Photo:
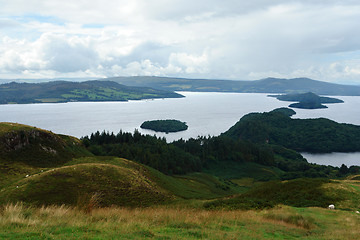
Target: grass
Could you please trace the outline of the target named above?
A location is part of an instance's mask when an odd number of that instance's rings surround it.
[[[360,192],[358,188],[360,185],[359,181],[343,180],[336,181],[325,179],[294,179],[296,180],[282,181],[272,181],[257,185],[246,192],[242,194],[228,198],[219,199],[205,203],[204,207],[211,209],[258,209],[271,208],[277,205],[282,204],[297,207],[321,207],[325,208],[331,204],[335,204],[336,208],[347,210],[359,210],[360,202]]]
[[[27,207],[19,203],[2,206],[0,212],[0,239],[7,239],[360,239],[360,231],[357,227],[360,223],[360,217],[354,213],[345,211],[332,211],[316,208],[293,208],[282,206],[271,210],[261,211],[242,211],[238,210],[228,211],[212,211],[197,209],[184,209],[173,207],[130,208],[108,208],[94,209],[90,214],[73,207],[59,206],[37,207]]]
[[[23,201],[29,204],[39,205],[64,204],[75,206],[79,201],[86,204],[91,202],[94,196],[97,196],[97,204],[104,207],[113,205],[128,206],[147,206],[164,202],[171,199],[172,195],[145,176],[140,169],[138,170],[108,164],[92,163],[87,163],[51,169],[28,177],[15,182],[0,193],[0,199],[12,202]]]
[[[150,180],[154,182],[162,188],[167,190],[172,194],[180,198],[187,199],[209,199],[231,195],[243,191],[243,188],[239,187],[231,182],[223,179],[221,179],[205,173],[196,173],[178,176],[169,176],[147,166],[130,161],[125,159],[113,157],[85,157],[74,159],[65,165],[71,165],[83,163],[97,163],[110,164],[137,170],[141,169],[142,173],[146,175]]]

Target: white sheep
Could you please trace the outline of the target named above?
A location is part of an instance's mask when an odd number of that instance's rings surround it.
[[[328,206],[328,209],[332,210],[335,209],[335,206],[332,204]]]

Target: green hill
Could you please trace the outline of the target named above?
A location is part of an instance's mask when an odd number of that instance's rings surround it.
[[[107,81],[93,81],[79,82],[53,81],[55,82],[33,83],[19,83],[13,82],[0,85],[0,104],[19,103],[69,102],[74,101],[121,101],[145,99],[164,98],[179,98],[184,96],[170,91],[161,90],[157,90],[147,87],[129,87],[115,82]]]
[[[341,124],[324,118],[312,119],[293,119],[289,116],[276,111],[271,112],[257,113],[251,113],[244,116],[232,127],[223,135],[236,139],[240,139],[249,140],[255,143],[267,143],[279,145],[298,151],[318,153],[325,152],[351,152],[360,151],[360,126],[349,124]]]
[[[3,199],[14,202],[20,201],[37,205],[59,205],[63,204],[77,206],[75,205],[90,204],[92,200],[98,206],[104,207],[113,205],[128,206],[147,206],[165,201],[171,199],[171,195],[157,185],[141,172],[141,168],[136,170],[135,169],[108,164],[92,163],[85,163],[51,169],[30,176],[17,181],[3,191],[1,195]]]
[[[75,157],[93,155],[85,149],[80,140],[69,136],[55,134],[51,132],[34,127],[13,123],[0,123],[0,160],[8,162],[21,162],[30,166],[39,167],[52,167],[61,165]]]
[[[82,144],[81,140],[68,136],[55,134],[48,131],[24,125],[12,123],[0,123],[0,203],[21,201],[25,203],[39,205],[65,204],[70,205],[77,205],[94,201],[100,206],[146,206],[184,199],[207,199],[230,195],[238,192],[237,186],[229,182],[204,173],[196,173],[179,176],[169,176],[147,166],[120,158],[110,157],[94,157]]]

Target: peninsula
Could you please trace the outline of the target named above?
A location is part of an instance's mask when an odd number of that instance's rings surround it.
[[[122,101],[148,99],[165,98],[180,98],[185,96],[171,91],[153,89],[149,87],[131,87],[110,81],[102,81],[96,80],[94,81],[76,82],[62,81],[58,81],[39,83],[23,83],[13,82],[0,85],[0,104],[9,104],[13,103],[17,104],[34,103],[50,103],[71,102],[78,101],[82,102],[87,101]]]

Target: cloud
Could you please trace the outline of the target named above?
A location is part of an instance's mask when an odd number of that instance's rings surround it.
[[[186,0],[117,1],[107,0],[81,1],[35,0],[14,0],[10,1],[0,0],[0,15],[5,17],[0,19],[0,55],[0,77],[59,76],[86,76],[149,75],[229,79],[253,79],[270,76],[293,77],[308,77],[328,81],[360,81],[359,65],[360,37],[358,26],[360,19],[360,2],[353,0],[306,0],[302,1],[288,0],[221,1],[209,0],[190,1]]]

